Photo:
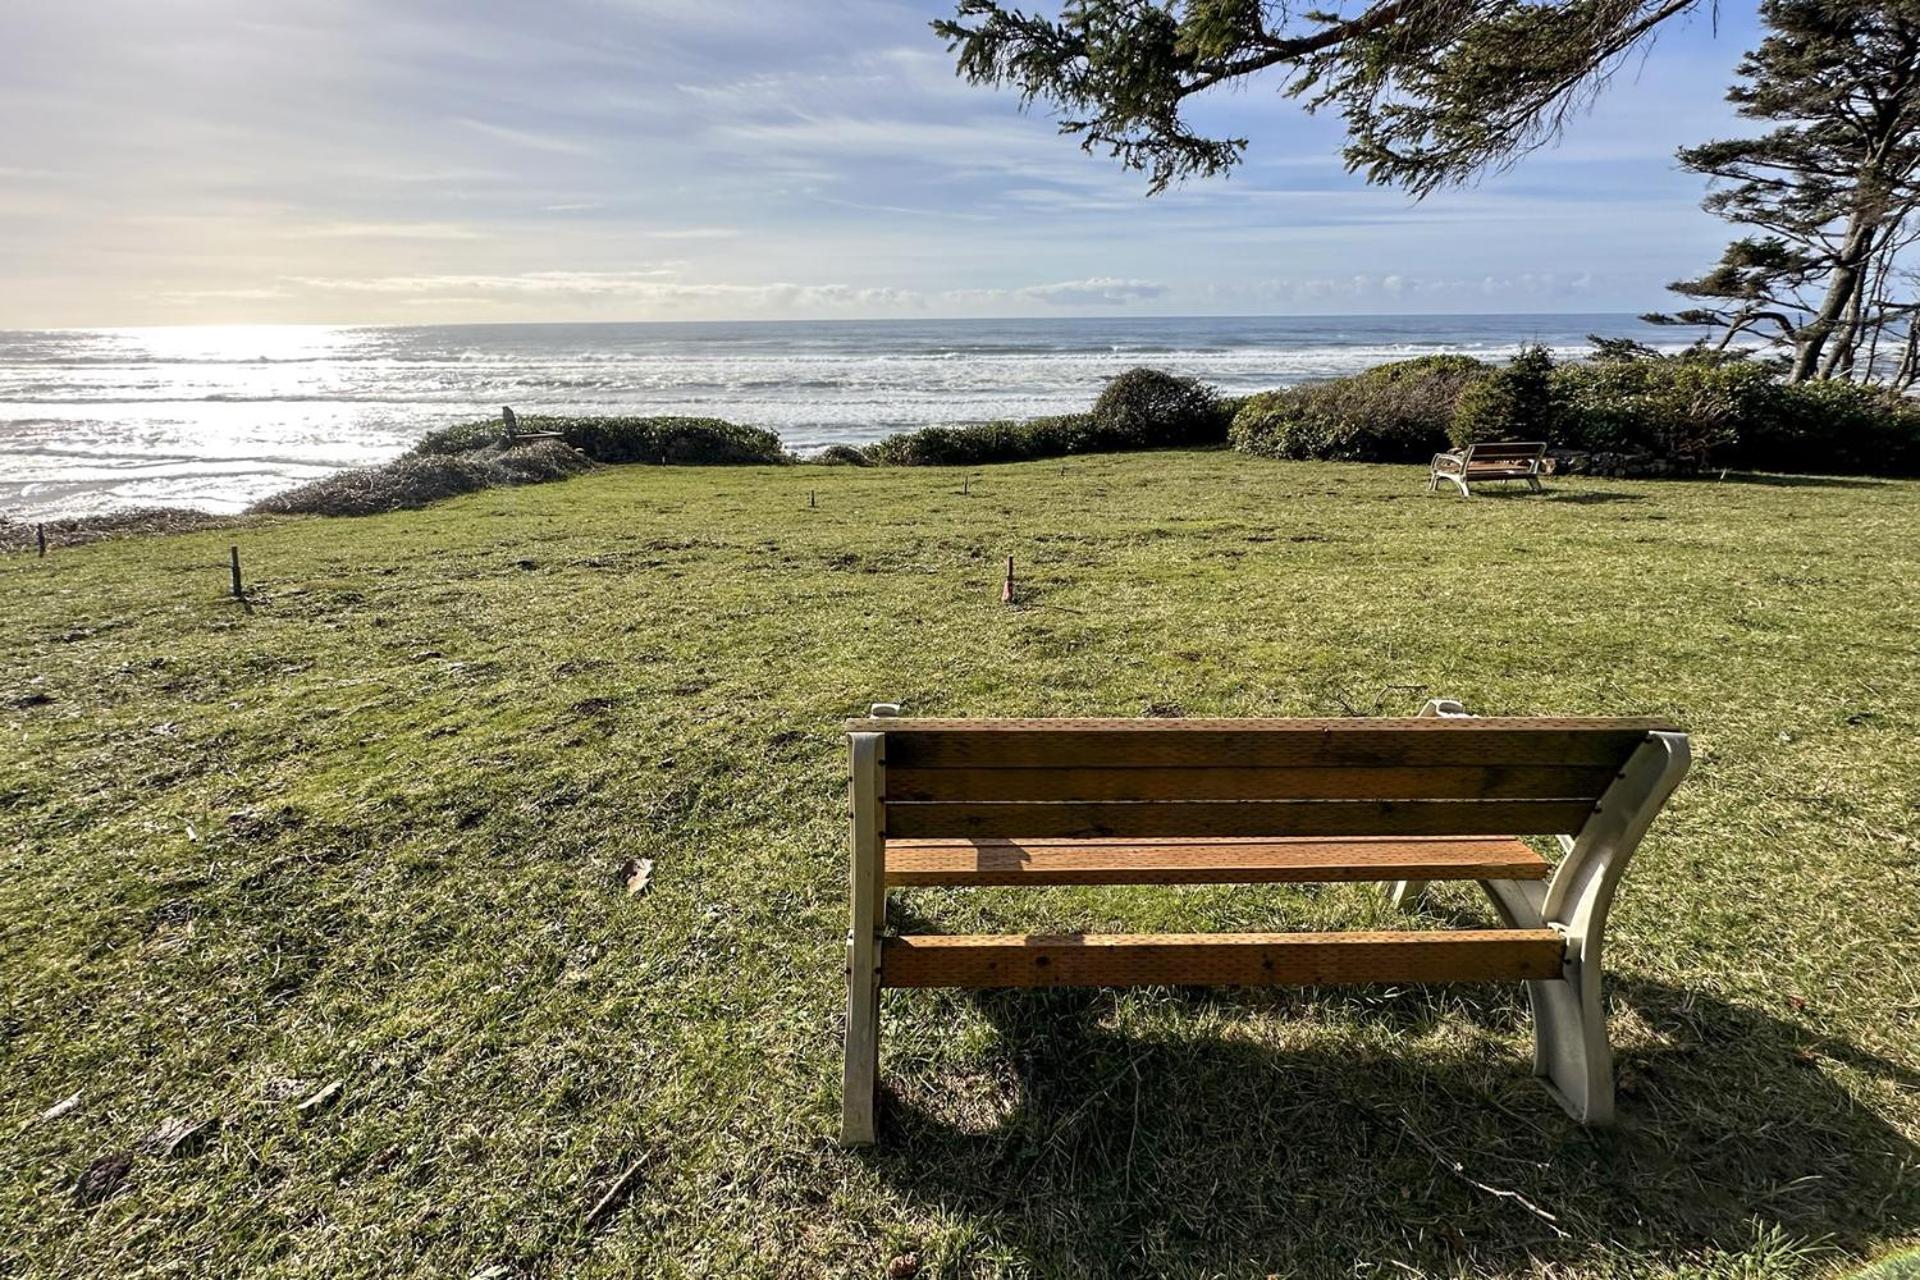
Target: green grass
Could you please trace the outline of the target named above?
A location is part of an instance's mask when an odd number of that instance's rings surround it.
[[[1920,484],[1889,482],[1557,482],[1547,498],[1428,499],[1415,469],[1269,462],[1206,452],[1082,459],[974,472],[845,469],[624,469],[362,521],[293,520],[0,559],[0,1274],[12,1276],[870,1276],[912,1251],[924,1276],[1795,1275],[1821,1273],[1920,1235]],[[1577,1130],[1529,1077],[1524,999],[1505,986],[1282,992],[889,993],[884,1003],[882,1147],[862,1155],[835,1148],[845,880],[844,718],[878,699],[941,715],[1407,713],[1436,694],[1488,713],[1668,714],[1695,731],[1696,769],[1648,839],[1617,903],[1609,962],[1626,1123],[1606,1135]],[[903,913],[938,929],[1350,927],[1389,920],[1375,888],[908,892]],[[161,1157],[140,1144],[167,1117],[221,1118],[213,1140]],[[118,1152],[133,1162],[111,1196],[76,1204],[81,1173]],[[241,543],[252,603],[225,599],[227,542]],[[1030,603],[996,603],[1004,555],[1016,554]],[[1462,887],[1434,901],[1440,918],[1491,918]],[[588,1225],[587,1212],[636,1161],[631,1197]],[[628,897],[618,868],[654,858],[653,887]],[[331,1105],[297,1108],[336,1079]]]

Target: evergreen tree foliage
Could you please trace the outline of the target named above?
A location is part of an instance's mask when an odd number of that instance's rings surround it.
[[[1182,117],[1183,104],[1196,94],[1274,70],[1283,92],[1314,110],[1336,111],[1347,124],[1346,164],[1374,181],[1423,194],[1505,164],[1555,136],[1568,116],[1592,98],[1627,53],[1646,44],[1661,23],[1694,7],[1701,0],[1553,0],[1543,4],[1507,0],[1382,0],[1326,11],[1253,0],[1064,0],[1057,17],[1023,11],[992,0],[958,0],[955,15],[932,24],[956,57],[959,73],[974,83],[1011,86],[1026,104],[1044,102],[1060,114],[1062,130],[1145,175],[1154,193],[1185,177],[1218,175],[1240,162],[1247,138],[1204,136]]]
[[[1732,241],[1715,266],[1698,278],[1674,282],[1669,288],[1701,305],[1645,318],[1655,322],[1720,328],[1721,349],[1744,333],[1790,349],[1789,380],[1872,374],[1885,330],[1903,320],[1908,327],[1906,340],[1892,349],[1893,379],[1903,387],[1915,378],[1913,303],[1887,296],[1901,281],[1900,253],[1915,237],[1906,224],[1920,198],[1920,0],[1764,0],[1760,11],[1770,33],[1739,65],[1740,82],[1727,95],[1744,117],[1776,123],[1757,137],[1713,141],[1679,151],[1680,163],[1715,183],[1702,207],[1752,231]]]

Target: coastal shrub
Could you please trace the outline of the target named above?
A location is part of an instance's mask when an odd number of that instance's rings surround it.
[[[525,432],[557,432],[566,444],[596,462],[612,464],[705,465],[746,465],[779,464],[791,461],[775,432],[714,418],[669,416],[627,417],[599,416],[527,416],[518,419]],[[463,423],[431,433],[414,446],[411,456],[455,456],[502,445],[503,431],[497,422]]]
[[[592,469],[594,463],[578,451],[559,441],[545,441],[508,450],[475,450],[455,455],[404,456],[381,466],[342,471],[266,498],[249,508],[250,513],[343,516],[367,515],[421,507],[442,499],[489,488],[521,485],[561,479]]]
[[[1089,411],[958,426],[933,426],[890,436],[866,448],[865,455],[873,463],[892,466],[966,466],[1057,457],[1075,454],[1218,444],[1225,440],[1228,418],[1214,389],[1197,381],[1141,367],[1112,378]]]
[[[1662,358],[1561,366],[1552,375],[1555,422],[1548,438],[1557,447],[1587,452],[1643,455],[1684,471],[1696,469],[1736,443],[1742,433],[1771,418],[1783,390],[1768,367],[1751,363]]]
[[[1757,470],[1893,475],[1920,475],[1920,403],[1882,389],[1841,381],[1816,381],[1793,385],[1773,384],[1769,394],[1753,396],[1731,442],[1714,456],[1717,463]]]
[[[969,466],[1057,457],[1072,454],[1149,447],[1126,443],[1101,429],[1092,413],[1043,416],[1022,421],[1011,420],[960,426],[935,426],[889,436],[866,449],[866,456],[875,464],[893,466]]]
[[[827,446],[811,458],[812,462],[821,465],[837,465],[867,467],[874,465],[865,452],[854,446],[842,443],[835,443]]]
[[[1442,354],[1383,365],[1349,377],[1279,389],[1246,397],[1233,419],[1229,440],[1238,451],[1276,458],[1369,461],[1423,461],[1446,446],[1448,429],[1464,389],[1488,375],[1487,365],[1469,357]]]
[[[1507,440],[1554,441],[1560,415],[1553,357],[1545,347],[1535,344],[1522,350],[1505,366],[1494,370],[1463,388],[1448,426],[1449,441],[1458,448],[1480,441]]]
[[[1122,449],[1219,444],[1226,439],[1227,420],[1223,417],[1218,392],[1199,381],[1144,367],[1128,370],[1109,381],[1089,412],[1103,449]]]
[[[714,418],[663,416],[638,418],[583,417],[521,419],[529,430],[558,431],[567,444],[602,463],[654,463],[664,465],[775,465],[792,461],[774,432]]]
[[[1838,381],[1784,385],[1774,362],[1697,350],[1668,356],[1627,340],[1600,342],[1591,362],[1555,366],[1538,348],[1465,388],[1449,431],[1455,446],[1496,439],[1545,439],[1557,449],[1647,459],[1682,473],[1715,464],[1765,470],[1898,474],[1920,473],[1920,404],[1885,390]]]
[[[1080,453],[1097,452],[1127,447],[1111,441],[1100,432],[1093,414],[1083,412],[1043,416],[1027,420],[1022,425],[1026,451],[1025,456],[1031,458],[1048,458]]]
[[[1029,455],[1021,424],[1014,422],[995,422],[968,426],[933,426],[887,437],[869,448],[868,457],[877,464],[893,466],[962,466],[1022,460]]]
[[[504,429],[498,420],[461,423],[431,431],[413,446],[409,453],[414,456],[450,456],[485,448],[494,448],[504,443]]]
[[[158,534],[170,534],[231,527],[247,523],[244,518],[214,514],[194,509],[171,507],[140,507],[92,515],[36,521],[14,520],[0,515],[0,553],[36,550],[39,531],[43,531],[49,548],[77,546],[110,539]]]

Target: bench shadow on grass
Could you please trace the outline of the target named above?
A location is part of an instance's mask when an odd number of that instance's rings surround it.
[[[1525,500],[1536,503],[1590,505],[1645,502],[1644,495],[1600,489],[1573,490],[1551,485],[1537,494],[1522,485],[1497,488],[1486,486],[1475,489],[1473,497],[1476,501],[1484,499],[1507,500]]]
[[[1730,471],[1713,482],[1721,483],[1793,488],[1810,487],[1856,489],[1875,489],[1889,487],[1889,481],[1872,478]]]
[[[1557,504],[1594,505],[1624,502],[1632,503],[1645,501],[1644,495],[1624,493],[1608,490],[1571,490],[1551,488],[1542,496],[1545,501]]]
[[[1541,502],[1554,504],[1595,505],[1613,503],[1636,503],[1646,501],[1644,495],[1605,490],[1571,490],[1551,486],[1537,494],[1523,486],[1501,487],[1482,486],[1475,489],[1472,500],[1479,501],[1484,499]],[[1459,500],[1458,493],[1442,494]]]
[[[1350,1273],[1353,1259],[1392,1260],[1427,1271],[1534,1270],[1543,1262],[1575,1264],[1601,1250],[1669,1261],[1812,1240],[1856,1252],[1920,1230],[1920,1192],[1910,1175],[1920,1149],[1839,1085],[1835,1072],[1914,1090],[1920,1075],[1795,1024],[1686,990],[1632,980],[1613,988],[1616,1027],[1628,1008],[1652,1031],[1619,1053],[1622,1123],[1611,1131],[1583,1131],[1560,1111],[1509,1044],[1529,1023],[1519,988],[1454,987],[1443,1002],[1422,991],[1176,993],[1168,999],[1226,1014],[1228,1025],[1303,1015],[1317,998],[1344,1007],[1363,1046],[1449,1027],[1467,1033],[1438,1055],[1337,1047],[1343,1032],[1293,1052],[1224,1035],[1144,1041],[1112,1029],[1113,994],[1088,991],[994,991],[946,996],[974,1002],[999,1031],[976,1069],[911,1068],[884,1101],[875,1169],[905,1193],[1019,1254],[1038,1275]]]

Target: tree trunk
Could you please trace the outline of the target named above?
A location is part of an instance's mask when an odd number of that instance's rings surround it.
[[[1822,358],[1817,375],[1822,381],[1838,376],[1845,377],[1849,375],[1853,362],[1853,354],[1861,333],[1862,317],[1862,301],[1867,271],[1856,273],[1856,284],[1834,338]]]
[[[1920,317],[1911,317],[1899,365],[1892,382],[1893,390],[1903,394],[1920,374]]]
[[[1833,333],[1858,292],[1878,221],[1869,211],[1857,208],[1850,217],[1848,229],[1820,308],[1815,317],[1797,331],[1795,337],[1795,353],[1788,377],[1789,383],[1801,383],[1813,377],[1821,370],[1821,358]]]

